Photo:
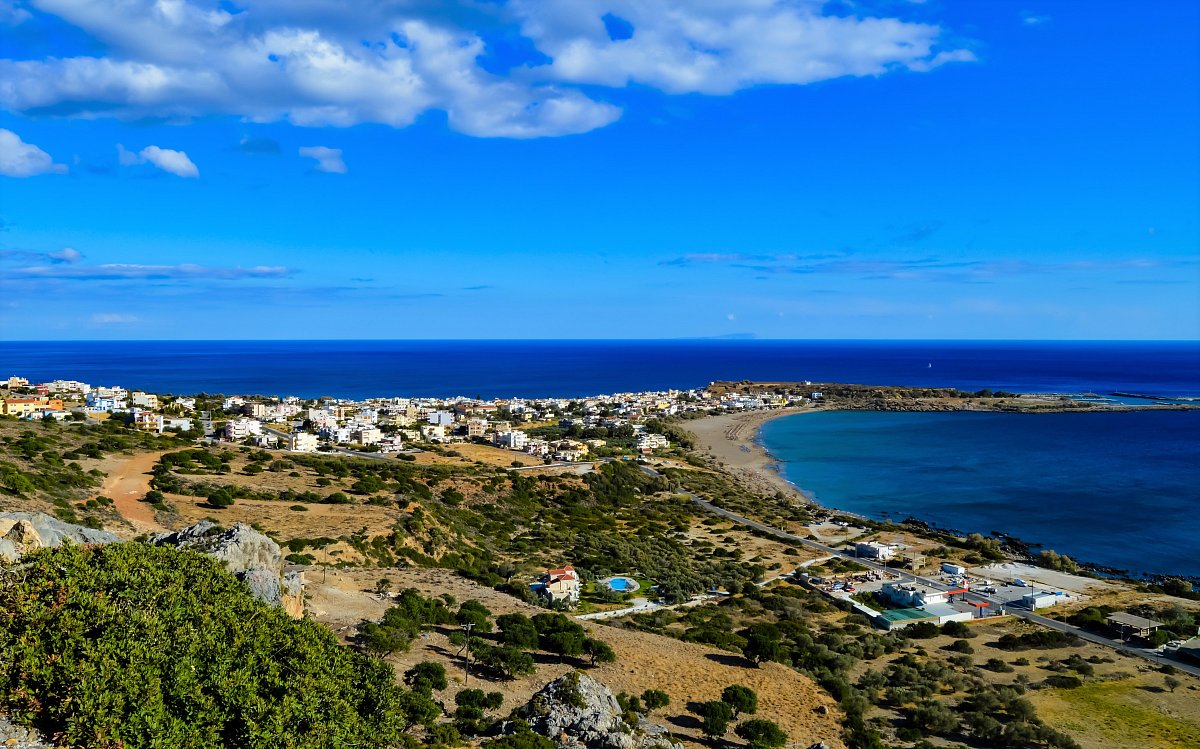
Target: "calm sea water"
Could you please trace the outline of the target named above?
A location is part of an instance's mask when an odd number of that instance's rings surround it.
[[[765,425],[760,436],[765,447],[781,461],[784,476],[825,505],[880,519],[900,520],[910,515],[947,528],[981,532],[1002,531],[1079,559],[1140,573],[1200,575],[1196,541],[1200,536],[1200,412],[1045,413],[1041,414],[824,412],[780,418]]]
[[[748,341],[344,341],[0,342],[0,378],[15,373],[36,381],[60,378],[174,393],[198,392],[342,397],[448,395],[496,397],[580,396],[604,393],[699,387],[718,379],[793,380],[1047,392],[1128,391],[1163,396],[1200,395],[1200,343]]]

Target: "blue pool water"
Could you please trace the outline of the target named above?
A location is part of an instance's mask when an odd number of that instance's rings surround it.
[[[1200,411],[1023,414],[959,413],[824,412],[780,418],[765,425],[760,436],[765,448],[781,461],[784,476],[824,505],[882,519],[903,520],[907,515],[962,532],[1004,532],[1078,559],[1141,573],[1200,575],[1195,541],[1200,533]]]
[[[620,592],[636,589],[639,585],[634,581],[624,578],[613,578],[608,581],[608,585],[612,590]]]

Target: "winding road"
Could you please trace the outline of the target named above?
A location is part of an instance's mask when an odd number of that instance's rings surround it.
[[[1006,613],[1060,632],[1072,634],[1083,640],[1109,648],[1123,654],[1142,658],[1159,666],[1169,665],[1181,671],[1200,677],[1200,667],[1195,666],[1162,656],[1150,650],[1133,646],[1024,609],[1013,607],[1010,602],[972,591],[968,596],[968,600],[977,603],[985,603],[998,608],[1003,607]],[[808,538],[792,534],[721,508],[694,494],[682,490],[678,492],[689,496],[694,503],[711,513],[724,517],[739,524],[783,540],[791,541],[836,557],[840,557],[877,570],[899,575],[902,579],[927,585],[939,590],[948,591],[951,587],[936,580],[890,568],[839,550]],[[649,475],[660,476],[659,472],[647,466],[640,466]]]

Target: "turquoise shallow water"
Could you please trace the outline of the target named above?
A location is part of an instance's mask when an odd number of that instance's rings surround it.
[[[1139,573],[1165,573],[1200,577],[1197,541],[1200,537],[1200,412],[1154,412],[1023,414],[949,413],[826,412],[785,417],[766,423],[760,435],[765,448],[781,462],[784,476],[824,505],[880,519],[912,516],[945,528],[986,533],[1000,531],[1080,559]]]

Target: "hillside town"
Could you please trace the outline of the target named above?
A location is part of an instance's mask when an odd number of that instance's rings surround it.
[[[342,450],[387,454],[401,453],[413,444],[483,443],[553,462],[577,462],[617,455],[648,455],[671,447],[670,437],[651,428],[661,418],[797,406],[821,396],[747,394],[734,392],[716,393],[701,389],[609,394],[581,398],[505,399],[488,400],[463,397],[427,398],[313,399],[249,395],[191,396],[151,393],[118,386],[98,386],[72,379],[32,383],[26,377],[12,376],[2,382],[6,395],[0,399],[0,414],[25,419],[122,420],[133,428],[148,432],[202,433],[206,439],[303,453]]]

